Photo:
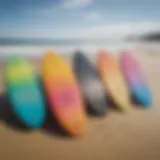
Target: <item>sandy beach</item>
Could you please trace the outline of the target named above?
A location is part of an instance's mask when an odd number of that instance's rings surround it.
[[[38,130],[30,130],[22,128],[11,114],[7,105],[4,101],[5,97],[5,86],[3,82],[3,72],[5,67],[1,62],[0,73],[0,90],[2,94],[0,104],[0,117],[1,121],[0,126],[0,160],[11,160],[9,159],[18,160],[160,160],[160,102],[159,98],[160,92],[160,87],[159,83],[160,79],[160,52],[151,54],[152,53],[146,51],[135,55],[139,60],[147,78],[151,88],[153,96],[153,103],[152,107],[146,110],[132,104],[128,112],[122,113],[115,110],[109,110],[107,115],[103,118],[92,117],[88,116],[88,128],[86,133],[82,138],[75,139],[58,134],[53,131],[51,132],[45,128]],[[36,70],[39,71],[40,65],[40,61],[32,60],[31,62]],[[49,128],[53,128],[51,124]],[[68,58],[69,62],[70,58]]]

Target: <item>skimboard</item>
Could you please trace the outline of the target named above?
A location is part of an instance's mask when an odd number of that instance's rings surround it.
[[[149,106],[153,102],[151,102],[152,100],[150,91],[144,75],[139,64],[131,54],[127,52],[122,52],[120,58],[123,72],[129,87],[132,95],[133,97],[136,101],[137,102],[145,107]]]
[[[102,81],[101,82],[100,76],[98,72],[95,67],[87,58],[84,54],[80,52],[76,52],[74,58],[74,71],[79,82],[81,89],[82,92],[84,96],[85,101],[88,103],[89,110],[93,113],[99,115],[104,115],[107,109],[106,95],[105,92]]]
[[[128,108],[129,108],[130,104],[129,103],[129,95],[127,86],[125,83],[125,81],[120,69],[119,64],[116,59],[113,58],[110,54],[105,51],[100,51],[97,58],[97,65],[98,65],[101,76],[104,83],[107,94],[110,96],[113,101],[120,109],[124,110]]]
[[[58,121],[61,127],[62,127],[72,136],[80,136],[85,132],[86,124],[86,119],[85,110],[79,87],[71,68],[60,55],[50,52],[49,52],[44,56],[43,63],[43,78],[45,90],[47,95],[50,106],[51,111]]]
[[[45,105],[42,93],[40,88],[38,79],[35,75],[29,63],[23,59],[17,57],[10,60],[9,61],[6,68],[6,72],[5,76],[6,80],[8,95],[13,110],[21,121],[28,127],[34,128],[38,128],[42,126],[44,122],[45,118]]]

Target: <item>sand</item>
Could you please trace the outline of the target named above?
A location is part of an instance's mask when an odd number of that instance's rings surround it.
[[[92,160],[160,160],[160,102],[159,98],[160,92],[160,87],[159,83],[160,77],[160,55],[156,54],[142,53],[143,54],[136,55],[141,63],[150,85],[153,95],[153,104],[152,108],[145,110],[133,105],[131,107],[127,113],[122,113],[115,110],[109,110],[108,114],[104,118],[88,117],[88,128],[86,133],[83,137],[76,139],[71,138],[52,132],[47,129],[43,129],[32,131],[21,128],[15,121],[9,112],[6,103],[2,102],[5,96],[1,98],[0,113],[1,124],[0,125],[0,160],[11,160],[9,159],[18,160]],[[38,72],[40,62],[33,60],[32,59],[32,63]],[[0,88],[2,94],[5,90],[5,87],[1,75]],[[4,67],[1,63],[0,72],[2,76]]]

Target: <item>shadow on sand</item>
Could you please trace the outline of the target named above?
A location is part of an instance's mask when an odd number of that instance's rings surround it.
[[[25,126],[18,118],[13,111],[8,99],[7,93],[3,93],[5,94],[0,95],[0,120],[2,121],[8,126],[14,129],[21,131],[30,131],[30,129]]]
[[[65,130],[61,127],[60,126],[56,119],[54,113],[53,115],[49,108],[51,107],[48,105],[47,106],[47,113],[46,120],[42,128],[41,128],[43,132],[47,133],[47,134],[52,136],[53,135],[57,137],[70,138],[70,137]]]
[[[43,97],[45,97],[44,101],[45,99],[46,113],[46,119],[44,124],[42,128],[41,128],[43,132],[44,132],[52,136],[53,135],[57,137],[69,138],[70,137],[65,130],[61,127],[60,126],[56,118],[54,113],[53,112],[52,110],[51,112],[51,106],[49,105],[49,101],[48,101],[46,93],[44,87],[44,85],[41,78],[39,77],[38,76],[40,87],[41,85],[42,94],[43,92]]]
[[[117,112],[118,113],[123,113],[123,110],[119,107],[118,106],[111,96],[109,94],[107,97],[108,105],[110,109]]]
[[[7,94],[6,93],[1,95],[0,96],[0,120],[8,126],[8,127],[20,132],[31,132],[33,129],[27,127],[20,121],[18,117],[13,111],[11,104],[9,102]],[[50,135],[52,135],[58,137],[69,137],[69,136],[58,124],[55,118],[48,110],[49,107],[47,107],[47,114],[46,119],[44,125],[40,128],[40,132],[41,131]]]
[[[136,100],[138,99],[134,98],[136,97],[132,95],[130,96],[131,98],[130,99],[132,104],[137,108],[142,108],[140,106],[142,105]]]
[[[7,126],[13,129],[24,132],[29,132],[33,130],[33,129],[27,127],[19,120],[18,116],[14,113],[11,105],[9,102],[8,96],[7,93],[3,93],[5,94],[0,95],[0,120],[4,122],[6,125]],[[39,81],[42,91],[44,97],[45,97],[46,114],[46,119],[44,124],[40,129],[40,131],[49,135],[59,137],[70,138],[70,137],[65,131],[62,127],[60,127],[59,123],[58,123],[54,114],[51,110],[51,106],[49,106],[48,100],[47,100],[43,84],[40,78],[38,76]],[[109,96],[105,96],[107,97],[108,107],[107,111],[110,108],[118,112],[122,112],[115,104]],[[95,113],[89,108],[91,108],[87,102],[86,103],[87,111],[90,116],[95,116]]]

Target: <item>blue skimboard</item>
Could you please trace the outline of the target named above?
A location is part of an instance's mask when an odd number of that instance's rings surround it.
[[[38,128],[42,126],[44,122],[46,113],[44,100],[43,97],[41,89],[39,83],[38,79],[34,73],[31,66],[23,59],[19,58],[15,58],[10,60],[9,61],[6,70],[5,74],[9,100],[13,109],[13,110],[21,121],[28,127],[33,128]]]

